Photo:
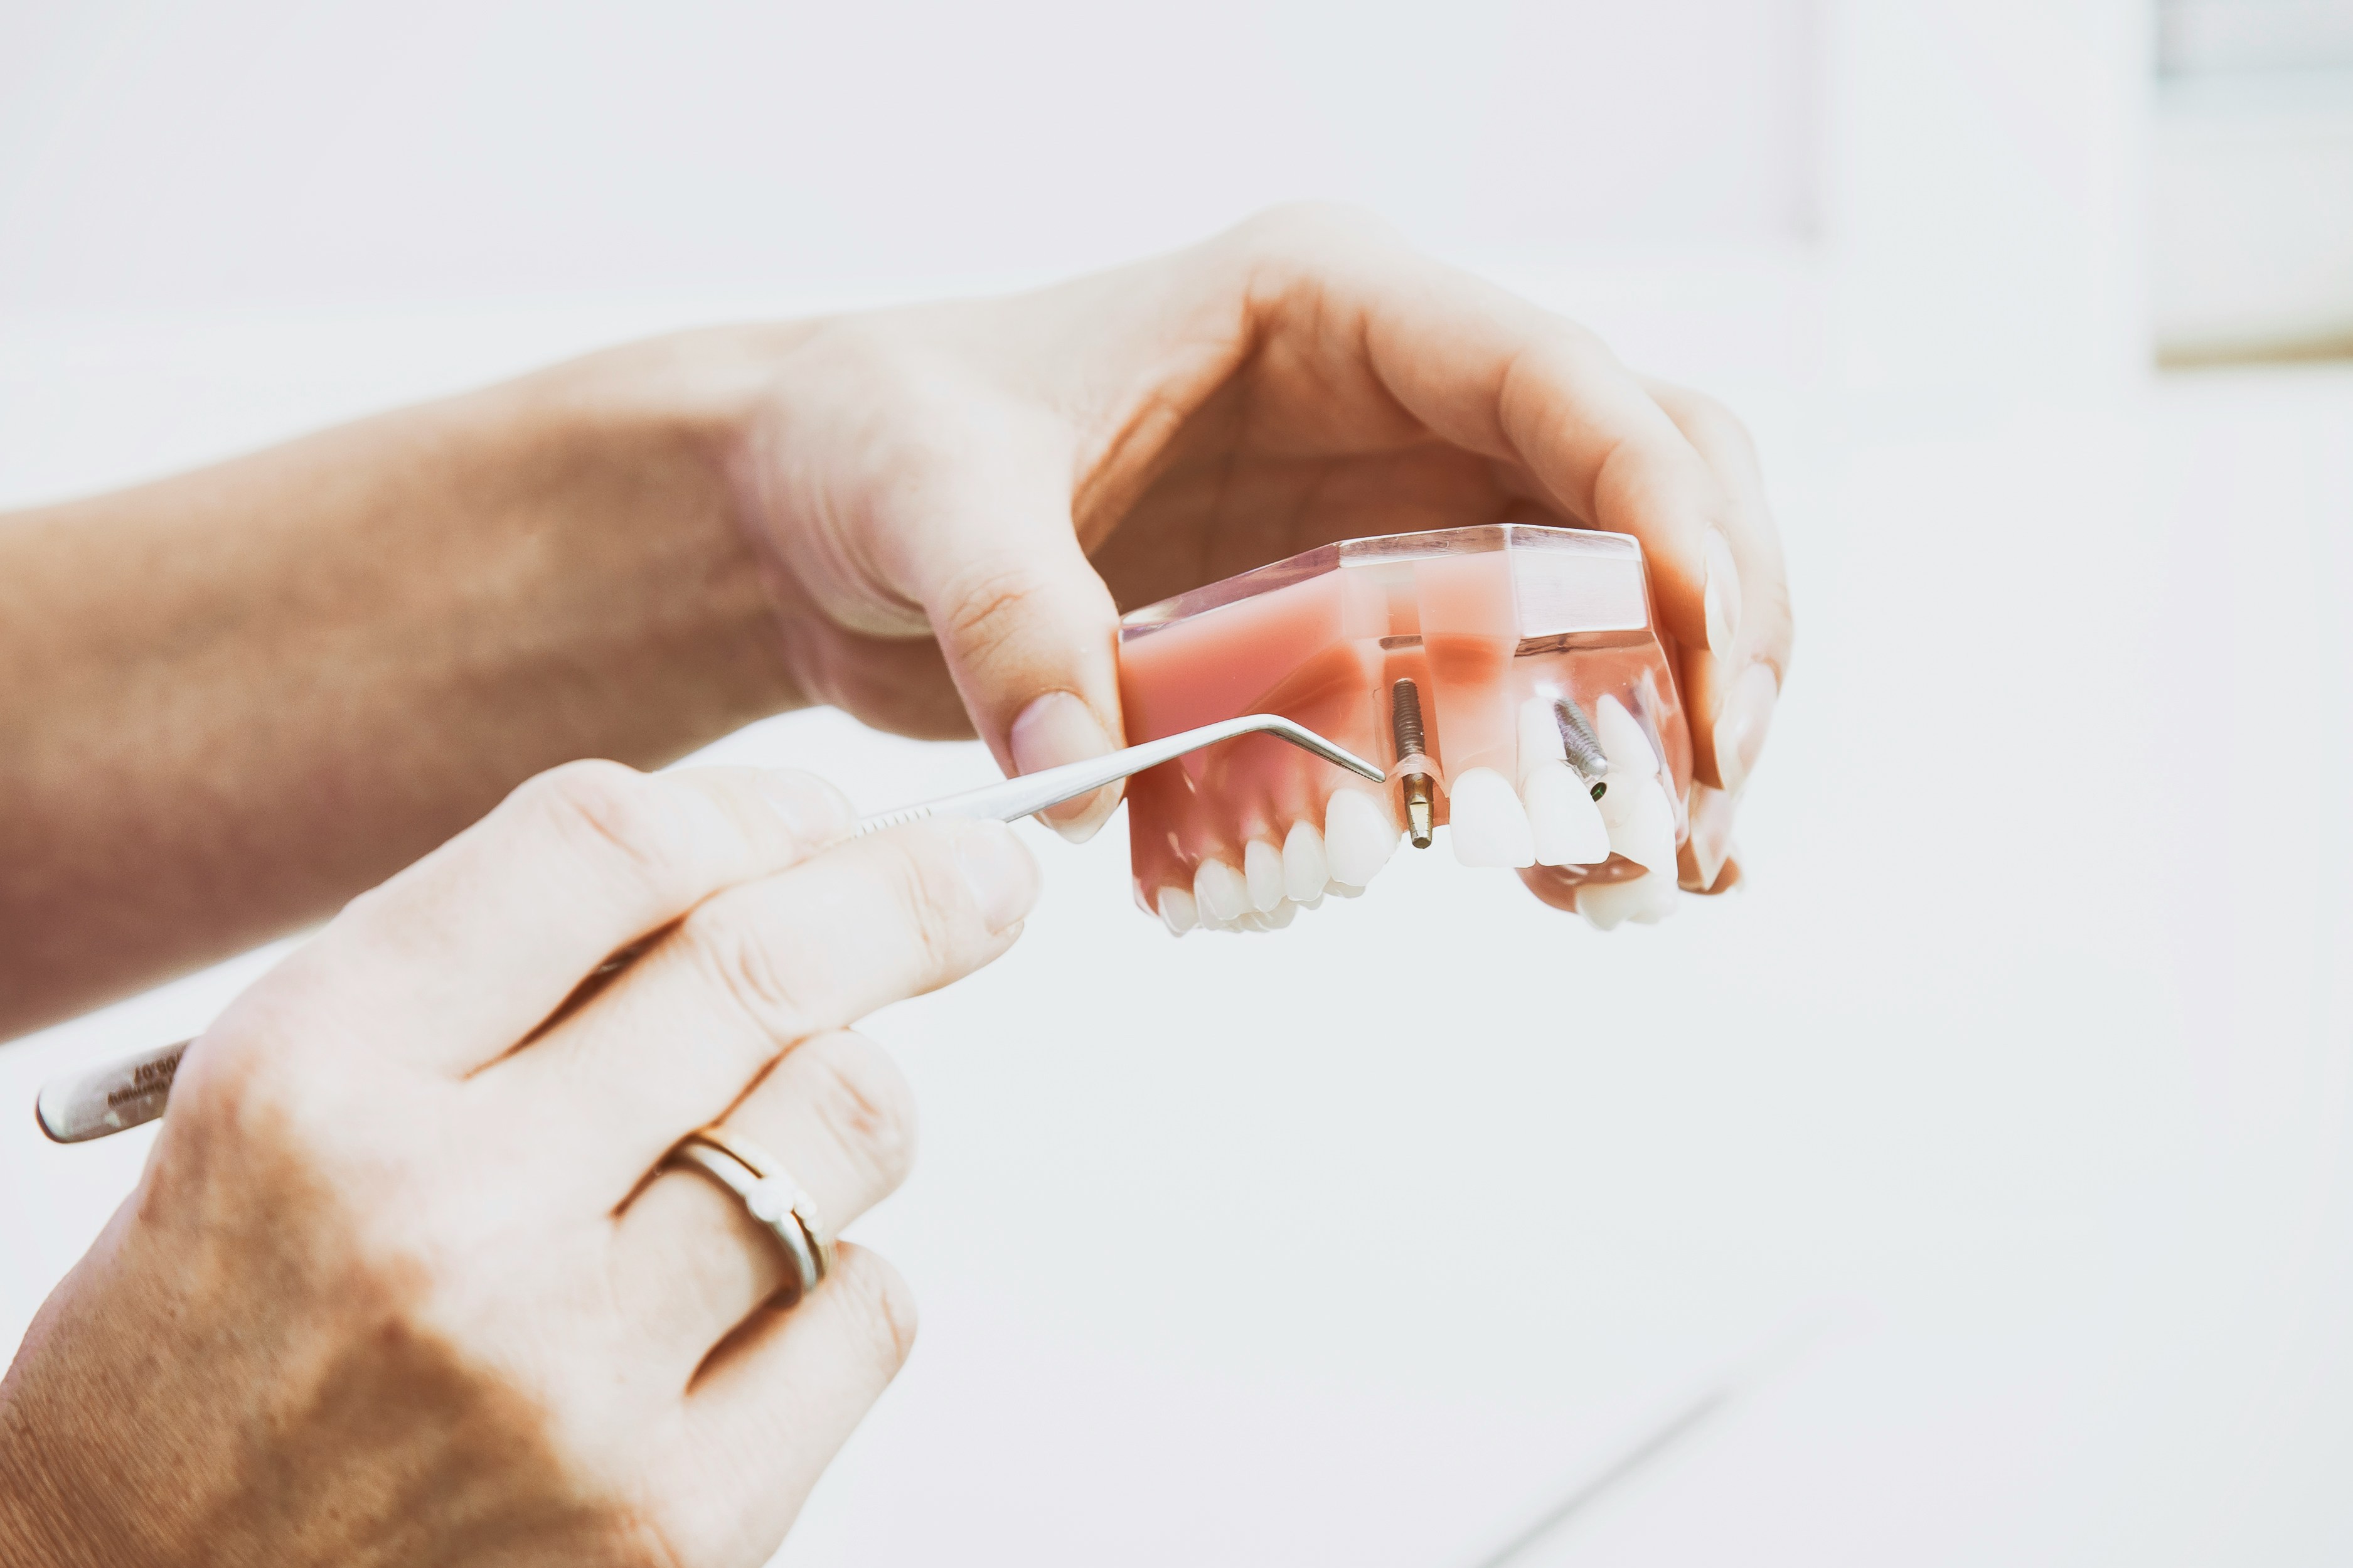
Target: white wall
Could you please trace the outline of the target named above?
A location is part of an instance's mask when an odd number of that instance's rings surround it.
[[[1788,244],[1814,226],[1810,0],[1472,1],[1442,6],[1303,1],[1120,6],[1068,0],[841,5],[689,0],[657,6],[462,0],[315,5],[237,0],[195,8],[117,0],[64,5],[12,0],[0,12],[0,310],[542,298],[552,293],[853,298],[1034,279],[1182,242],[1266,203],[1308,195],[1365,202],[1458,255]]]

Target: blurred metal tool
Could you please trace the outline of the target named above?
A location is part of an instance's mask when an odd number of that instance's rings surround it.
[[[1377,784],[1385,781],[1385,772],[1289,719],[1257,713],[1225,721],[1093,758],[1004,780],[997,784],[863,817],[852,827],[853,837],[937,816],[1014,821],[1209,745],[1253,733],[1268,733]],[[40,1089],[36,1117],[45,1135],[60,1143],[99,1139],[154,1120],[164,1113],[182,1055],[192,1042],[185,1040],[121,1059],[86,1073],[53,1080]],[[600,974],[621,967],[634,952],[607,963]]]
[[[1268,713],[1228,720],[1082,762],[1061,765],[930,802],[902,807],[861,819],[854,831],[861,835],[937,816],[1014,821],[1213,743],[1256,732],[1271,734],[1375,783],[1385,783],[1386,773],[1293,721]]]

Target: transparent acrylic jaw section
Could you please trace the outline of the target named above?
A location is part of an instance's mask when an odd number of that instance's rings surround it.
[[[1671,663],[1657,633],[1640,544],[1625,535],[1507,523],[1332,544],[1133,613],[1122,622],[1120,678],[1130,744],[1251,711],[1286,715],[1391,771],[1386,790],[1261,734],[1223,743],[1138,775],[1128,784],[1134,875],[1139,901],[1176,930],[1276,928],[1330,895],[1355,896],[1387,863],[1409,832],[1419,845],[1440,825],[1466,866],[1514,868],[1556,904],[1573,903],[1598,924],[1655,919],[1672,910],[1693,758]]]

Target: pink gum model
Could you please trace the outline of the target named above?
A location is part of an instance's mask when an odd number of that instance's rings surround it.
[[[1640,544],[1626,535],[1507,523],[1331,544],[1130,614],[1123,622],[1119,659],[1128,742],[1136,743],[1250,711],[1284,714],[1392,770],[1385,791],[1266,736],[1241,737],[1142,773],[1127,786],[1137,899],[1172,928],[1257,929],[1287,924],[1297,909],[1360,891],[1393,854],[1418,793],[1465,865],[1515,868],[1538,895],[1605,925],[1656,919],[1673,909],[1693,760],[1671,656],[1658,633]],[[1398,721],[1400,705],[1419,707],[1421,741]]]

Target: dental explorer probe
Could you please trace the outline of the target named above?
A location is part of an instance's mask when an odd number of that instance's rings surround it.
[[[1211,744],[1252,733],[1268,733],[1377,784],[1386,783],[1386,773],[1293,721],[1273,714],[1254,714],[1227,720],[1093,758],[1004,780],[996,784],[862,817],[850,829],[853,837],[939,816],[1014,821]],[[52,1080],[39,1090],[36,1110],[41,1131],[55,1142],[76,1142],[101,1138],[154,1120],[164,1113],[181,1057],[193,1040],[185,1040],[126,1058],[83,1074]],[[626,949],[595,972],[604,976],[624,966],[636,952]]]

